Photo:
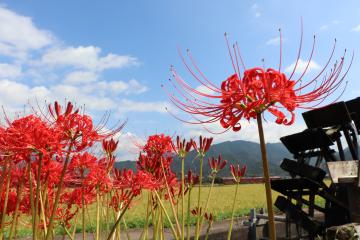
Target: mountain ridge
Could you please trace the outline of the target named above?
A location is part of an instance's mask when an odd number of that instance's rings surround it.
[[[262,166],[260,146],[259,143],[242,140],[237,140],[235,141],[227,141],[215,144],[213,144],[207,153],[204,159],[204,176],[208,175],[210,172],[207,159],[210,157],[217,157],[220,153],[222,157],[228,161],[227,166],[217,175],[224,177],[230,176],[229,164],[234,164],[247,165],[247,172],[246,176],[262,176]],[[270,171],[271,175],[285,176],[288,174],[279,167],[284,157],[285,158],[292,158],[291,154],[287,150],[283,144],[279,142],[280,143],[267,143],[266,145]],[[193,150],[189,152],[185,161],[185,169],[186,173],[190,167],[193,171],[198,172],[199,166],[199,161],[196,156],[198,154]],[[125,168],[136,169],[136,161],[131,161],[127,161],[115,162],[115,168]],[[181,171],[181,162],[176,156],[172,163],[172,168],[175,173],[179,174]]]

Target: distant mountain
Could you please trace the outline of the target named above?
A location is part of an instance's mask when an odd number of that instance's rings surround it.
[[[208,175],[210,171],[207,160],[211,156],[217,157],[219,154],[231,164],[239,164],[241,165],[246,164],[248,169],[246,176],[262,176],[262,167],[260,147],[258,143],[241,140],[236,141],[228,141],[212,145],[207,154],[204,160],[204,174]],[[288,175],[279,166],[283,158],[291,158],[291,154],[287,150],[282,143],[270,143],[266,145],[268,156],[271,175],[281,175],[279,176]],[[194,171],[198,172],[199,168],[199,159],[196,158],[196,151],[191,151],[188,155],[185,161],[185,168],[186,172],[190,168]],[[136,169],[136,162],[132,161],[122,161],[114,163],[116,168],[125,168]],[[181,172],[181,162],[176,157],[171,165],[174,172],[179,173]],[[229,166],[220,172],[219,176],[230,176]]]

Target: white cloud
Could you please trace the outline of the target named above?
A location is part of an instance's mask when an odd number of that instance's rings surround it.
[[[196,86],[195,90],[205,94],[212,95],[217,95],[217,93],[211,89],[203,85],[201,85],[197,87]]]
[[[330,27],[327,25],[322,25],[320,28],[321,31],[324,31],[328,29]]]
[[[265,44],[268,45],[272,45],[276,46],[280,44],[280,37],[273,37],[275,38],[271,38],[267,40]],[[281,39],[282,43],[283,43],[287,40],[284,38]]]
[[[24,57],[29,49],[30,50],[39,49],[49,45],[55,41],[54,37],[48,31],[42,30],[36,27],[32,21],[32,19],[28,17],[20,15],[6,8],[0,6],[0,53],[4,55],[16,57]]]
[[[308,66],[308,61],[305,61],[301,59],[299,59],[295,72],[295,74],[301,74],[305,71],[307,64]],[[307,69],[308,73],[309,72],[313,70],[317,70],[321,68],[319,64],[312,60],[311,60],[309,65]],[[290,73],[292,72],[296,64],[296,62],[292,63],[292,64],[285,68],[285,72]]]
[[[123,81],[102,81],[96,82],[83,86],[83,91],[88,92],[97,92],[101,95],[105,95],[110,93],[113,95],[117,95],[123,93],[127,95],[132,94],[140,94],[145,92],[149,89],[144,85],[143,85],[136,80],[135,79],[131,79],[131,80],[127,82]]]
[[[114,135],[114,139],[119,141],[118,146],[116,153],[116,160],[118,161],[131,160],[136,160],[138,157],[140,149],[139,146],[140,145],[144,144],[144,142],[142,138],[130,132],[123,132],[125,133],[119,132],[121,133]]]
[[[126,55],[117,55],[111,53],[105,56],[100,56],[101,52],[101,48],[94,46],[78,46],[80,47],[75,47],[55,48],[51,49],[45,53],[42,57],[41,62],[44,64],[57,67],[71,66],[71,67],[90,70],[95,71],[102,71],[107,69],[116,68],[121,68],[131,66],[137,64],[138,60],[134,57]]]
[[[353,32],[359,32],[360,30],[360,24],[354,27],[349,31]]]
[[[0,63],[0,78],[14,78],[18,77],[22,74],[22,70],[20,66],[16,65],[13,65],[5,63]]]
[[[222,134],[217,134],[214,140],[217,142],[231,141],[238,140],[243,140],[255,142],[259,142],[258,132],[257,127],[256,120],[252,120],[249,122],[246,120],[241,120],[240,122],[242,126],[241,130],[237,132],[230,130]],[[306,128],[305,124],[299,123],[295,123],[290,126],[279,125],[271,121],[267,121],[269,122],[264,122],[263,126],[265,130],[265,140],[270,143],[279,142],[280,137],[302,131]],[[199,125],[193,125],[185,124],[184,127],[188,129],[188,135],[191,137],[197,137],[200,135],[207,136],[212,135],[208,130],[212,132],[220,132],[224,131],[224,130],[219,123],[215,123],[211,124],[207,124],[203,126]]]
[[[256,12],[254,15],[255,18],[259,18],[261,15],[261,13],[260,12]]]
[[[119,113],[130,112],[150,112],[167,113],[166,108],[170,109],[169,108],[169,104],[166,102],[159,101],[155,102],[143,102],[135,101],[127,99],[124,99],[117,103],[118,106],[117,109]]]
[[[340,21],[336,19],[332,20],[332,23],[335,24],[335,25],[340,23]]]
[[[98,80],[98,76],[96,73],[88,71],[74,71],[76,72],[72,72],[66,75],[65,78],[64,83],[73,84],[79,84],[90,83]]]
[[[17,110],[27,103],[29,99],[36,97],[38,98],[42,98],[49,95],[49,92],[47,88],[41,86],[32,88],[24,84],[4,79],[5,80],[0,80],[0,105],[4,106],[6,109]]]

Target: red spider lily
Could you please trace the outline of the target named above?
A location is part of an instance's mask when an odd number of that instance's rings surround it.
[[[115,191],[114,196],[113,195],[109,205],[117,212],[121,211],[127,204],[131,199],[133,195],[131,190],[124,190],[122,189],[118,191]]]
[[[100,192],[101,193],[106,193],[110,191],[112,187],[112,182],[107,170],[107,166],[105,161],[102,160],[104,159],[100,159],[96,164],[94,168],[92,168],[87,180],[87,184],[91,186],[91,185],[97,188]]]
[[[193,141],[191,138],[189,142],[187,142],[184,138],[181,142],[180,136],[177,136],[176,141],[176,147],[175,144],[172,142],[171,142],[173,150],[178,154],[180,158],[185,158],[187,154],[191,149],[193,145]]]
[[[117,147],[118,143],[118,141],[114,142],[116,141],[112,138],[109,140],[104,139],[102,142],[102,146],[104,151],[105,151],[105,153],[111,156],[115,151]]]
[[[163,134],[159,135],[155,135],[149,136],[146,144],[142,147],[142,151],[139,156],[139,158],[137,162],[137,166],[139,170],[144,170],[156,175],[161,172],[161,164],[164,164],[165,169],[169,168],[172,161],[171,153],[172,151],[172,141],[170,137]]]
[[[240,168],[240,166],[239,165],[235,166],[234,165],[230,165],[230,170],[232,175],[235,182],[240,183],[241,179],[245,174],[247,169],[247,167],[248,166],[244,165]]]
[[[1,151],[8,154],[17,156],[14,160],[18,159],[30,160],[29,156],[32,153],[45,155],[59,153],[62,146],[59,140],[59,133],[40,118],[33,115],[28,115],[30,116],[23,117],[13,121],[14,122],[8,122],[9,126],[2,132]]]
[[[71,204],[65,208],[58,208],[56,211],[56,218],[59,222],[59,224],[67,228],[70,228],[71,226],[70,221],[75,217],[78,212],[79,209],[77,207],[73,208],[71,208]],[[44,226],[39,226],[42,227]]]
[[[171,170],[170,166],[173,160],[172,151],[172,142],[170,136],[165,136],[162,134],[160,135],[153,135],[149,137],[147,142],[143,148],[141,154],[140,152],[139,158],[137,162],[137,166],[138,170],[147,172],[152,174],[154,180],[160,182],[164,181],[164,176],[170,185],[174,182],[170,181],[175,175]]]
[[[202,214],[202,208],[200,207],[201,208],[195,207],[197,208],[194,208],[191,210],[191,214],[195,216],[201,216]]]
[[[211,174],[213,175],[218,173],[218,172],[224,168],[227,163],[227,160],[222,160],[222,156],[220,154],[216,160],[214,157],[208,158],[208,162],[211,170]]]
[[[199,139],[199,148],[195,141],[192,141],[193,148],[199,153],[197,154],[204,156],[209,149],[213,140],[213,138],[212,137],[208,138],[200,136]]]
[[[281,72],[282,45],[280,40],[280,61],[278,70],[270,68],[266,69],[258,67],[252,68],[246,68],[237,44],[233,44],[233,51],[229,46],[227,39],[226,40],[234,72],[222,82],[220,88],[208,80],[198,67],[190,52],[188,51],[189,58],[193,66],[189,65],[180,53],[181,58],[187,69],[195,79],[200,83],[202,88],[207,90],[202,91],[197,88],[191,86],[180,77],[172,66],[171,71],[176,83],[172,83],[177,93],[180,97],[177,97],[173,94],[168,93],[170,99],[175,106],[187,113],[190,114],[194,121],[181,120],[188,123],[197,124],[220,122],[221,126],[227,130],[239,131],[241,128],[240,120],[244,118],[248,120],[257,118],[258,114],[267,110],[276,117],[276,123],[286,125],[290,125],[294,122],[295,116],[294,112],[296,108],[310,109],[315,108],[322,104],[328,97],[338,90],[348,72],[352,62],[353,56],[348,67],[343,75],[340,75],[344,66],[345,52],[338,63],[337,61],[326,75],[325,73],[329,66],[334,54],[336,41],[329,58],[322,70],[311,80],[304,82],[303,78],[308,70],[313,56],[315,41],[315,36],[311,53],[305,68],[299,78],[295,79],[293,77],[299,64],[302,45],[302,30],[301,35],[300,45],[297,58],[292,73],[288,76]],[[334,102],[342,95],[342,91],[339,96]],[[243,67],[243,73],[240,72]]]
[[[209,222],[213,222],[214,218],[212,213],[207,213],[207,211],[204,215],[205,219]]]

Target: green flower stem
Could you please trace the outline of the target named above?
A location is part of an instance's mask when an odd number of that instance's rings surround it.
[[[227,240],[230,240],[231,238],[232,230],[233,226],[234,214],[235,206],[238,190],[239,184],[237,181],[236,187],[235,194],[232,206],[232,209],[231,220],[228,232]]]
[[[68,164],[69,164],[71,151],[72,147],[73,147],[74,141],[71,141],[68,150],[66,154],[65,160],[62,171],[60,176],[60,180],[58,184],[58,188],[56,192],[55,199],[50,217],[48,231],[46,235],[45,240],[50,240],[50,239],[53,234],[54,220],[56,211],[58,207],[59,199],[60,201],[60,196],[62,191],[62,187],[64,179]]]
[[[191,208],[190,204],[191,198],[191,194],[192,188],[190,188],[188,192],[187,210],[187,240],[190,240],[190,208]]]
[[[36,181],[36,185],[35,202],[35,218],[34,222],[33,235],[36,236],[37,236],[39,228],[38,227],[39,223],[39,219],[40,217],[38,213],[39,211],[39,199],[41,187],[41,178],[40,180],[41,175],[42,163],[43,155],[39,153],[38,173],[37,171]]]
[[[47,232],[46,221],[45,211],[43,201],[42,195],[42,191],[40,191],[39,198],[40,204],[41,216],[43,220],[44,232],[45,236]],[[41,218],[40,219],[41,221]]]
[[[172,211],[175,219],[177,234],[178,236],[181,232],[181,230],[180,226],[176,212],[172,195],[170,191],[169,185],[168,184],[164,167],[163,160],[161,157],[161,162],[162,170],[164,177],[166,187],[169,198]]]
[[[214,175],[212,179],[212,181],[209,191],[206,203],[202,213],[201,216],[199,228],[199,230],[201,229],[203,222],[204,216],[207,210],[208,206],[211,196],[211,195],[213,188],[216,175]]]
[[[201,191],[202,184],[203,172],[203,162],[204,156],[202,153],[200,156],[200,170],[199,168],[200,174],[199,178],[198,193],[198,197],[197,206],[198,210],[200,209]],[[200,222],[201,214],[199,214],[197,220],[195,232],[195,240],[198,240],[199,238],[200,226]]]
[[[6,182],[5,197],[4,202],[2,215],[1,222],[1,226],[0,239],[4,238],[3,237],[4,231],[5,219],[7,207],[8,202],[8,198],[10,185],[11,170],[10,172],[11,167],[9,166],[9,170],[7,174]],[[6,163],[7,165],[10,165],[10,163]]]
[[[262,122],[262,117],[261,113],[257,113],[257,122],[259,135],[261,151],[262,157],[263,169],[265,184],[266,196],[267,204],[268,216],[269,220],[268,224],[269,228],[269,239],[272,240],[276,240],[275,224],[272,197],[271,191],[270,176],[268,162],[265,143],[264,132]]]
[[[121,234],[120,231],[120,224],[119,224],[116,229],[116,234],[115,232],[116,237],[115,238],[116,240],[120,240],[121,235],[119,234]],[[121,212],[119,211],[117,212],[116,213],[116,219],[119,217]]]
[[[35,225],[34,217],[35,215],[34,197],[33,190],[32,192],[33,187],[32,180],[31,167],[31,163],[29,162],[28,172],[29,178],[30,199],[30,203],[32,216],[31,221],[32,219],[32,229],[34,229]],[[36,240],[36,238],[34,234],[33,235],[33,240]]]
[[[15,210],[13,216],[13,220],[12,222],[10,231],[9,236],[9,240],[12,240],[16,231],[17,227],[17,220],[19,213],[19,208],[21,200],[22,190],[24,185],[24,181],[25,175],[29,166],[28,164],[26,170],[25,168],[25,173],[22,175],[20,183],[17,190],[17,197]]]
[[[212,221],[209,221],[209,222],[206,233],[205,240],[208,240],[209,235],[211,227],[212,227]]]
[[[124,216],[122,220],[123,220],[124,228],[124,230],[126,234],[127,238],[127,240],[131,240],[130,233],[129,235],[127,224],[125,218]]]
[[[85,216],[85,203],[84,190],[85,192],[84,186],[84,182],[82,182],[82,194],[81,198],[82,204],[82,239],[85,240],[86,238],[86,233]]]
[[[129,207],[131,202],[132,202],[133,196],[129,199],[129,201],[123,210],[115,223],[112,228],[107,238],[107,240],[111,240],[115,231],[117,227],[120,223],[122,219],[122,218]]]
[[[144,229],[143,240],[149,239],[148,238],[148,230],[149,220],[150,212],[151,196],[149,193],[148,195],[147,208],[146,213],[146,217]]]
[[[78,220],[78,218],[79,214],[76,214],[74,220],[73,230],[72,235],[73,240],[75,237],[76,231]]]
[[[163,211],[170,225],[171,229],[173,233],[174,238],[177,240],[179,240],[179,238],[175,229],[167,212],[157,192],[155,190],[154,192],[162,209],[162,213]],[[108,240],[110,240],[109,238]]]
[[[181,180],[182,190],[181,188],[182,194],[182,207],[181,205],[182,211],[182,223],[181,234],[182,240],[184,240],[185,236],[185,209],[184,205],[185,199],[185,192],[184,194],[185,189],[184,186],[185,182],[184,178],[185,180],[184,171],[185,173],[184,163],[185,159],[184,156],[181,160]]]
[[[157,240],[159,235],[158,235],[160,223],[160,212],[163,211],[159,208],[157,208],[157,210],[154,215],[154,225],[153,236],[153,240]]]
[[[100,202],[99,187],[97,187],[96,198],[96,240],[99,240],[100,236]]]
[[[63,229],[64,229],[66,234],[70,239],[71,240],[73,240],[73,238],[71,234],[67,228],[65,227],[67,226],[62,225]]]

